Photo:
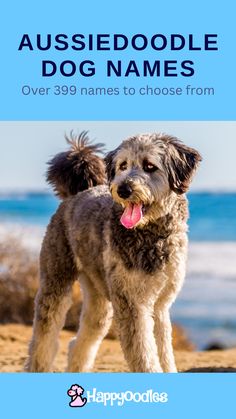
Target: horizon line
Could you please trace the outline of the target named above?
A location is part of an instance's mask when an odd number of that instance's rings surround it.
[[[37,194],[54,195],[54,193],[51,189],[47,188],[10,188],[4,189],[6,188],[0,188],[0,196],[6,195],[10,195],[31,194]],[[225,189],[227,188],[212,188],[208,187],[210,188],[194,188],[187,192],[187,194],[192,193],[198,194],[205,193],[214,193],[225,194],[236,193],[236,187],[235,189],[231,188]]]

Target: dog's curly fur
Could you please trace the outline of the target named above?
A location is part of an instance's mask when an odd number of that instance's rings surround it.
[[[104,144],[91,144],[88,136],[88,132],[84,131],[78,136],[74,136],[72,131],[69,139],[66,135],[66,141],[71,147],[68,151],[57,154],[49,163],[49,168],[47,172],[47,180],[52,186],[56,194],[63,199],[67,197],[78,193],[91,187],[104,184],[106,181],[105,165],[103,159],[96,155],[96,153],[102,152]]]
[[[70,343],[68,371],[87,371],[92,368],[98,348],[110,325],[113,314],[116,320],[122,348],[131,371],[138,372],[176,372],[171,340],[171,328],[169,309],[176,297],[184,280],[187,249],[187,227],[188,209],[185,195],[201,157],[198,152],[171,136],[160,134],[137,135],[126,140],[115,150],[109,153],[104,160],[96,154],[102,147],[90,144],[86,133],[68,140],[72,149],[55,157],[50,161],[47,178],[63,201],[52,218],[43,242],[40,259],[40,272],[41,282],[36,301],[34,328],[26,371],[49,371],[56,353],[58,336],[70,304],[71,289],[74,279],[79,278],[84,297],[78,336]],[[105,163],[107,172],[108,186],[105,175]]]

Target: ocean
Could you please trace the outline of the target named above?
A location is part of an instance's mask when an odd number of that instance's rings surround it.
[[[203,349],[214,343],[229,347],[236,345],[236,193],[210,193],[205,192],[188,194],[190,210],[189,229],[189,254],[186,280],[181,292],[173,306],[171,312],[173,321],[183,326],[191,340],[198,349]],[[46,193],[27,192],[23,193],[0,194],[0,239],[4,239],[10,232],[21,238],[26,246],[34,250],[38,250],[48,221],[58,205],[58,201],[53,195]]]

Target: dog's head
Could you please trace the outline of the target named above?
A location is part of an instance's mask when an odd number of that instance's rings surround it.
[[[72,385],[70,389],[69,389],[67,393],[70,397],[79,396],[82,394],[83,394],[84,390],[82,387],[77,384],[73,384],[75,385]]]
[[[182,194],[187,191],[198,164],[201,160],[200,154],[195,150],[185,145],[175,137],[159,134],[146,134],[129,138],[122,143],[118,148],[108,154],[105,159],[107,170],[107,174],[111,192],[113,199],[124,207],[124,211],[120,221],[126,228],[131,228],[144,225],[153,217],[153,214],[170,196]]]

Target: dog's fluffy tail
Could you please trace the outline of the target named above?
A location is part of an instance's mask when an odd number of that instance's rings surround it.
[[[100,157],[96,153],[102,153],[103,147],[103,143],[95,144],[91,143],[88,136],[88,132],[84,131],[76,137],[71,131],[70,137],[65,137],[67,142],[70,146],[69,150],[58,154],[48,162],[49,167],[47,173],[47,180],[52,186],[56,194],[62,199],[77,194],[77,192],[85,190],[94,186],[106,183],[106,177],[104,159]]]

